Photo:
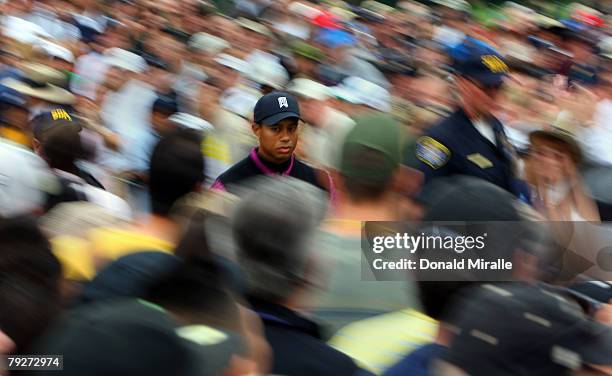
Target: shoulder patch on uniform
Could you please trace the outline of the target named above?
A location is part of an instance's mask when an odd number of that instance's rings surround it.
[[[416,154],[417,158],[434,169],[438,169],[446,164],[450,158],[451,153],[448,148],[438,141],[428,136],[425,136],[418,139],[416,147]]]

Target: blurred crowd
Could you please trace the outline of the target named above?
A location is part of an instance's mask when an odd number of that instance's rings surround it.
[[[561,4],[537,1],[491,5],[460,0],[407,0],[391,6],[376,1],[198,0],[0,0],[0,354],[62,354],[64,375],[286,375],[437,375],[612,375],[612,230],[606,222],[612,217],[612,23],[609,2]],[[407,274],[403,281],[368,281],[362,250],[363,221],[462,221],[514,223],[504,230],[514,240],[527,228],[533,237],[499,247],[499,256],[516,262],[501,283],[452,275],[445,283]]]

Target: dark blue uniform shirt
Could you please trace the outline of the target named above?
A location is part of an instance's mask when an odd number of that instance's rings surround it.
[[[437,177],[458,174],[473,176],[486,180],[518,196],[519,194],[513,171],[514,155],[512,147],[508,142],[502,125],[496,118],[491,118],[486,121],[493,128],[496,140],[496,145],[483,136],[474,126],[463,110],[458,110],[451,115],[429,129],[424,136],[420,137],[417,143],[416,152],[419,163],[419,168],[425,175],[426,182]]]

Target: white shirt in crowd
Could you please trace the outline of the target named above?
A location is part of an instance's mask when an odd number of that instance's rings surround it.
[[[152,107],[157,95],[152,86],[137,80],[132,80],[127,83],[117,92],[108,93],[101,106],[101,116],[104,124],[111,130],[120,136],[121,144],[119,152],[104,148],[98,157],[98,163],[114,172],[129,171],[147,171],[149,164],[150,155],[157,139],[151,128],[151,117]]]
[[[93,203],[107,210],[118,218],[126,220],[132,219],[132,212],[130,206],[121,198],[109,192],[86,183],[82,178],[64,171],[55,169],[54,171],[57,175],[70,181],[70,186],[85,198],[89,202]]]
[[[608,99],[604,99],[599,102],[594,113],[593,122],[592,126],[581,129],[579,136],[580,141],[584,145],[583,149],[588,159],[596,163],[608,166],[612,166],[612,100]]]
[[[105,78],[108,67],[102,54],[93,51],[81,56],[76,60],[74,68],[75,73],[79,76],[77,79],[71,81],[71,90],[78,95],[84,96],[95,101],[98,86],[104,83]]]

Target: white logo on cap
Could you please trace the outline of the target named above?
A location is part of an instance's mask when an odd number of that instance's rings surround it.
[[[278,98],[279,108],[287,107],[286,108],[290,107],[289,106],[286,97],[280,97]]]

